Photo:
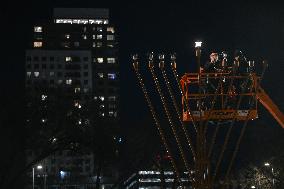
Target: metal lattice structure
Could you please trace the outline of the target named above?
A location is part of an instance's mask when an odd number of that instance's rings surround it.
[[[133,67],[158,131],[165,150],[170,156],[170,162],[175,174],[181,188],[186,188],[180,177],[180,171],[188,171],[188,180],[192,188],[197,189],[212,189],[216,187],[220,188],[219,183],[222,182],[222,187],[228,187],[230,183],[229,178],[243,136],[249,121],[258,118],[258,114],[257,109],[259,100],[264,105],[279,123],[283,126],[284,116],[260,86],[261,81],[268,64],[264,61],[260,72],[258,74],[254,69],[254,62],[251,62],[237,58],[230,63],[227,58],[226,54],[223,55],[218,68],[209,72],[201,68],[201,46],[196,45],[196,59],[199,70],[195,73],[186,73],[181,77],[178,76],[176,68],[176,57],[174,53],[170,55],[169,61],[167,61],[164,54],[154,55],[154,53],[150,53],[147,58],[148,64],[148,69],[153,82],[152,86],[154,87],[158,95],[166,118],[169,124],[169,129],[172,133],[177,149],[178,155],[175,156],[169,144],[171,140],[165,133],[167,129],[166,125],[162,125],[158,115],[156,106],[146,86],[140,70],[138,55],[133,55]],[[232,152],[225,169],[222,164],[229,141],[233,134],[233,129],[237,122],[242,124],[241,130],[236,138],[234,150]],[[217,155],[217,159],[213,161],[212,156],[216,142],[217,135],[223,125],[226,127],[226,133],[223,140],[221,149]],[[245,63],[248,63],[247,72],[241,72],[239,68]],[[183,167],[179,168],[177,165],[177,160],[181,160]],[[214,127],[209,136],[208,130],[209,125]],[[190,157],[186,154],[191,153]],[[187,128],[189,124],[191,129]],[[182,100],[177,101],[177,98]]]

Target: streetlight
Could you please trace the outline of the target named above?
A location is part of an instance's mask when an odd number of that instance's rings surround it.
[[[274,177],[273,179],[274,175],[274,170],[272,166],[271,165],[272,177],[272,183],[274,188]],[[269,162],[265,162],[264,165],[264,166],[269,167],[270,167],[270,163]]]
[[[201,50],[202,42],[200,41],[196,41],[195,44],[195,48],[197,60],[198,68],[198,72],[200,75],[201,69],[200,67],[201,67],[200,63],[201,55]]]
[[[32,189],[36,188],[35,187],[35,169],[36,168],[32,167]],[[42,165],[38,165],[36,166],[37,170],[40,170],[44,167]]]

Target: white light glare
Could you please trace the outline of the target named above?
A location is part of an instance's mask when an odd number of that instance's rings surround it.
[[[37,168],[38,169],[42,169],[43,168],[42,165],[38,165]]]
[[[269,166],[271,165],[267,162],[263,165],[268,166]]]
[[[202,42],[200,41],[196,41],[195,44],[195,48],[198,48],[202,46]]]
[[[251,186],[252,189],[253,189],[257,188],[255,186]]]

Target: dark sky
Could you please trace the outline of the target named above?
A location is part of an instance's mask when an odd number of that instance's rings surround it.
[[[16,2],[12,0],[5,6],[1,6],[1,84],[2,88],[0,92],[2,97],[0,106],[3,111],[12,103],[19,104],[23,103],[22,95],[24,90],[24,52],[31,33],[31,28],[34,22],[52,18],[52,7],[79,7],[110,8],[111,14],[111,21],[118,29],[120,45],[121,85],[121,93],[122,99],[121,106],[122,120],[135,124],[137,120],[149,116],[142,94],[136,83],[135,76],[132,71],[130,54],[137,52],[142,54],[150,51],[169,52],[176,52],[178,57],[179,73],[188,72],[194,62],[193,57],[194,53],[193,44],[196,39],[201,39],[205,45],[203,51],[206,57],[211,50],[226,50],[230,52],[237,48],[243,50],[249,58],[257,60],[267,59],[270,65],[265,76],[263,87],[284,112],[283,94],[284,90],[284,13],[282,4],[262,3],[258,2],[242,3],[235,1],[213,1],[209,3],[205,1],[196,1],[184,3],[170,3],[154,1],[150,2],[137,2],[107,1],[103,2],[92,0],[80,0],[44,1],[35,0],[27,1],[21,6],[15,6]],[[258,122],[266,128],[259,131],[261,136],[266,136],[265,132],[271,127],[271,135],[280,132],[283,139],[283,132],[267,112],[261,110],[264,116]],[[274,136],[267,136],[271,141]],[[258,132],[257,127],[252,133]]]

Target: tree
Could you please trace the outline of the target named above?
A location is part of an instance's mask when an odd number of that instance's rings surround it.
[[[254,165],[250,165],[247,167],[241,170],[239,176],[238,181],[240,184],[241,188],[245,189],[254,186],[259,189],[270,189],[272,188],[279,189],[283,188],[284,184],[284,160],[283,156],[277,156],[279,157],[274,157],[269,160],[261,165],[256,166]]]

